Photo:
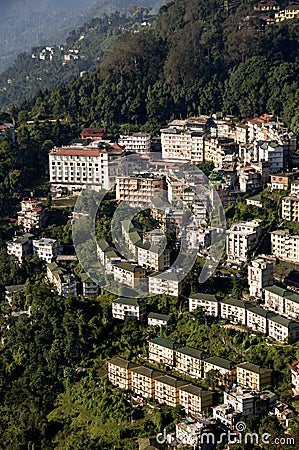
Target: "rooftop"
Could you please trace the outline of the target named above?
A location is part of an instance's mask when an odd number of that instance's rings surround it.
[[[159,337],[149,340],[149,343],[155,344],[166,348],[174,350],[178,348],[182,347],[182,345],[175,342],[166,338],[162,337]]]
[[[201,360],[203,356],[203,352],[194,348],[188,346],[184,346],[176,350],[177,353],[181,353],[191,357],[196,358]]]
[[[208,358],[203,362],[228,370],[230,370],[234,369],[235,365],[236,364],[231,361],[220,357],[214,356]]]
[[[272,372],[272,370],[267,368],[264,368],[252,363],[248,362],[244,362],[244,363],[239,364],[235,367],[239,368],[238,367],[254,373],[259,374],[263,374],[269,372],[269,371]]]
[[[138,299],[130,298],[121,297],[116,299],[115,300],[114,298],[113,303],[126,305],[130,306],[134,306],[137,307],[145,303]]]
[[[167,321],[167,322],[171,320],[171,317],[169,315],[165,315],[158,313],[154,312],[150,312],[148,315],[148,318],[150,318],[163,321]]]
[[[218,300],[215,295],[202,293],[193,293],[195,294],[190,294],[190,299],[197,299],[209,301],[214,302],[218,302]]]
[[[131,362],[120,357],[116,357],[107,362],[110,364],[126,369],[132,369],[137,367],[140,365]]]

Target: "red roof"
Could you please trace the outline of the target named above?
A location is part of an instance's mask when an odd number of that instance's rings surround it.
[[[8,127],[4,125],[0,125],[0,130],[6,130],[7,128]]]
[[[295,372],[296,370],[298,374],[299,372],[299,360],[297,360],[297,361],[293,363],[290,365],[291,369],[293,369]]]
[[[95,157],[100,155],[102,153],[107,153],[107,149],[100,149],[102,150],[96,149],[85,149],[71,148],[67,149],[61,148],[63,149],[59,149],[50,151],[50,154],[56,155],[69,156],[91,156]]]

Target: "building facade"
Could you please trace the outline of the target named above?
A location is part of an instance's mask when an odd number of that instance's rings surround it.
[[[255,297],[262,298],[263,294],[263,290],[265,287],[273,285],[273,266],[274,266],[273,262],[269,261],[259,258],[257,258],[251,262],[248,266],[248,273],[249,295]]]
[[[146,313],[146,303],[134,298],[119,298],[112,301],[112,316],[118,319],[123,320],[128,317],[141,321],[145,319]]]

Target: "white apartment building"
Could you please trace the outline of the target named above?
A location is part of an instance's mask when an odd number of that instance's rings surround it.
[[[269,325],[269,336],[273,338],[273,339],[282,343],[291,343],[296,342],[299,338],[299,323],[278,315],[272,317],[268,319]]]
[[[239,182],[240,190],[241,192],[245,192],[251,194],[256,192],[261,189],[262,185],[261,176],[260,172],[251,166],[248,166],[240,168],[239,175]]]
[[[127,317],[133,318],[137,320],[141,321],[145,318],[146,314],[146,303],[143,302],[137,299],[131,298],[119,298],[112,301],[112,316],[118,319],[123,320]]]
[[[229,320],[230,322],[239,324],[246,325],[246,303],[243,301],[235,299],[230,299],[226,300],[222,300],[220,303],[220,316],[221,318]]]
[[[150,173],[145,173],[128,176],[116,176],[116,201],[124,201],[133,207],[138,207],[146,205],[151,205],[151,199],[154,197],[166,197],[166,190],[165,175],[157,175]]]
[[[219,377],[218,382],[223,383],[230,384],[228,383],[233,382],[236,374],[235,363],[229,360],[217,356],[213,356],[208,358],[204,359],[204,377],[206,377],[209,371],[213,370],[219,372]]]
[[[54,262],[47,264],[47,278],[49,282],[53,284],[56,288],[58,295],[65,297],[69,295],[77,295],[77,285],[75,277],[72,273],[67,273],[66,270],[60,267]]]
[[[227,232],[226,241],[226,249],[227,257],[228,261],[232,261],[236,264],[241,264],[247,261],[248,258],[252,253],[257,246],[260,239],[262,235],[262,227],[259,221],[245,221],[234,224],[232,226]]]
[[[292,195],[285,197],[282,198],[282,210],[281,214],[283,219],[287,221],[294,222],[299,222],[299,196],[296,196],[292,194]]]
[[[236,365],[237,371],[237,385],[243,387],[251,389],[253,391],[261,391],[263,387],[271,385],[272,377],[272,369],[264,368],[254,364],[247,362]]]
[[[218,317],[219,311],[219,301],[216,297],[215,295],[209,294],[199,293],[195,293],[197,294],[191,294],[189,298],[189,311],[191,312],[199,308],[203,310],[204,314],[208,316]]]
[[[254,331],[257,331],[264,334],[268,334],[268,319],[271,317],[275,316],[275,312],[267,310],[260,307],[249,304],[247,304],[246,307],[246,326]]]
[[[204,160],[208,162],[212,162],[214,164],[215,168],[222,169],[229,167],[234,164],[236,160],[239,153],[239,146],[233,139],[229,138],[221,137],[223,138],[210,138],[205,140],[204,149]]]
[[[159,313],[152,312],[148,314],[148,325],[151,326],[163,326],[168,325],[171,321],[171,317],[168,315],[161,314]]]
[[[213,402],[213,394],[212,392],[190,384],[178,387],[179,395],[179,404],[184,408],[186,415],[194,415],[199,414],[204,411],[208,412],[208,409],[212,406]]]
[[[128,286],[131,288],[141,288],[141,280],[146,277],[146,270],[142,267],[141,267],[136,264],[127,262],[128,261],[123,261],[112,266],[112,273],[114,280],[121,284]]]
[[[298,197],[299,195],[299,180],[295,180],[291,182],[291,194],[292,194]]]
[[[257,142],[258,161],[265,161],[269,162],[270,173],[277,173],[282,171],[284,167],[284,150],[283,145],[281,145],[276,142],[268,142]]]
[[[97,254],[100,262],[105,269],[106,274],[107,273],[112,273],[114,263],[115,264],[117,264],[121,262],[121,257],[117,255],[114,248],[109,246],[109,245],[105,239],[102,239],[97,242]]]
[[[251,262],[248,266],[248,276],[249,292],[250,296],[255,297],[262,298],[263,294],[263,290],[265,287],[273,285],[273,269],[274,265],[273,262],[265,260],[261,258],[257,258]]]
[[[124,146],[126,151],[130,151],[138,153],[146,153],[150,152],[151,148],[151,138],[150,134],[139,132],[135,133],[134,133],[126,135],[120,135],[119,140],[118,138],[118,143],[120,146]]]
[[[198,378],[204,378],[204,365],[203,361],[204,355],[202,351],[192,348],[188,346],[185,346],[175,350],[175,369],[179,372],[183,373],[191,377]]]
[[[149,360],[157,363],[161,363],[173,367],[175,364],[175,350],[176,350],[184,346],[183,345],[162,337],[159,337],[149,340]]]
[[[45,224],[47,219],[47,214],[44,205],[40,202],[34,199],[25,200],[21,201],[21,211],[17,212],[18,218],[18,223],[26,232],[30,232],[31,230],[38,229],[42,228]]]
[[[156,273],[151,274],[148,279],[149,289],[149,293],[153,295],[168,295],[172,296],[177,297],[181,294],[182,290],[182,285],[183,287],[182,281],[179,281],[177,276],[174,272],[166,271],[160,274]]]
[[[60,242],[54,239],[44,238],[42,238],[38,240],[33,240],[33,254],[37,254],[39,258],[49,263],[55,258],[63,252],[63,247]]]
[[[276,13],[275,14],[275,20],[276,22],[280,22],[286,20],[291,20],[297,18],[299,18],[299,6],[295,4],[286,7],[282,10]]]
[[[279,229],[281,230],[276,230],[270,233],[271,237],[271,251],[273,255],[282,260],[294,262],[298,263],[299,259],[299,235],[291,235],[288,229]]]
[[[299,295],[274,285],[269,287],[265,289],[265,302],[264,306],[270,310],[277,312],[282,315],[290,319],[295,320],[299,320]]]
[[[33,235],[29,233],[27,233],[21,236],[14,236],[12,240],[6,242],[7,248],[7,254],[15,256],[19,263],[21,264],[24,256],[31,254],[32,254],[32,241]]]
[[[65,188],[71,193],[80,191],[83,189],[92,189],[98,191],[102,189],[109,190],[115,185],[115,177],[117,173],[117,166],[116,161],[124,152],[116,146],[116,148],[108,144],[103,144],[96,148],[94,143],[93,146],[85,147],[79,145],[70,147],[55,148],[49,152],[49,164],[50,182],[54,191],[58,191]]]
[[[98,296],[99,294],[99,288],[98,284],[93,281],[89,276],[88,274],[84,273],[81,274],[82,287],[83,291],[82,293],[84,298],[94,298]]]
[[[147,243],[139,243],[137,246],[137,261],[139,265],[148,269],[153,270],[159,272],[170,267],[170,249],[165,249],[162,254],[160,246],[154,246]]]

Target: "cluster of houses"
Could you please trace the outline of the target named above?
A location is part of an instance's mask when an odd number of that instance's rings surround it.
[[[199,425],[203,422],[213,428],[217,423],[234,430],[235,424],[245,417],[249,418],[258,415],[274,414],[288,426],[292,412],[288,406],[278,400],[276,394],[268,390],[272,383],[272,370],[247,362],[236,364],[228,360],[218,357],[212,357],[194,348],[180,344],[162,337],[149,340],[149,350],[148,361],[152,364],[161,364],[158,369],[153,366],[149,367],[117,357],[108,361],[108,378],[112,384],[124,390],[132,392],[133,398],[145,400],[154,399],[159,403],[174,407],[181,404],[189,420],[184,423],[191,423]],[[205,389],[177,376],[166,374],[159,369],[161,367],[166,367],[177,374],[198,381],[208,378],[210,372],[217,384],[226,386],[224,394],[223,403],[215,405],[214,393],[209,389]],[[298,362],[292,365],[291,371],[298,370]]]

